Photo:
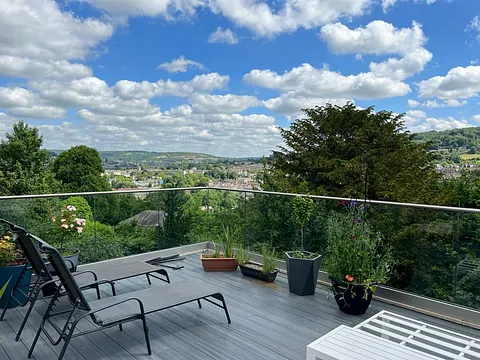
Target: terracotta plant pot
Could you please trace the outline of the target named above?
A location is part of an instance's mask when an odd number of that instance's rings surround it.
[[[205,257],[202,253],[201,257],[202,265],[205,271],[235,271],[238,266],[238,261],[234,258],[227,258],[223,257],[215,258]]]

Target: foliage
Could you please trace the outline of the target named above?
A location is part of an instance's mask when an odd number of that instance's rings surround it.
[[[413,139],[416,141],[427,144],[427,150],[438,150],[442,149],[447,150],[457,150],[463,147],[463,152],[477,153],[475,152],[480,146],[480,127],[468,127],[470,128],[454,129],[443,131],[433,131],[415,134]]]
[[[76,236],[82,233],[87,223],[86,219],[77,217],[77,209],[72,205],[66,205],[61,209],[60,213],[56,216],[52,217],[53,226],[54,240],[51,245],[58,247],[59,251],[64,255],[68,254],[64,251],[71,251],[65,248],[65,243],[70,241]]]
[[[293,213],[292,213],[294,221],[298,224],[300,228],[301,240],[301,246],[302,252],[304,249],[304,228],[306,224],[310,218],[315,206],[311,198],[305,197],[295,196],[293,203]]]
[[[4,236],[0,241],[0,267],[4,267],[9,266],[15,261],[18,256],[18,253],[16,249],[15,243],[12,242],[9,236]]]
[[[276,270],[276,262],[277,254],[275,250],[267,246],[263,246],[261,252],[261,254],[263,258],[262,270],[264,274],[270,273]]]
[[[223,235],[220,239],[223,249],[223,254],[226,258],[230,258],[234,257],[234,250],[235,244],[239,243],[238,242],[238,228],[229,226],[224,224],[222,224],[223,231]]]
[[[101,176],[103,170],[100,157],[97,150],[86,146],[76,146],[59,154],[58,157],[54,160],[52,169],[56,179],[61,182],[64,191],[69,192],[89,192],[106,191],[110,189],[108,182],[105,178]]]
[[[426,198],[430,189],[439,177],[432,164],[432,154],[426,151],[424,144],[413,143],[412,135],[405,131],[402,115],[396,115],[388,111],[374,112],[373,107],[358,109],[352,102],[342,107],[329,104],[311,109],[304,109],[305,117],[297,120],[288,128],[278,128],[285,144],[278,151],[274,151],[269,161],[265,178],[266,187],[273,190],[302,193],[311,193],[356,198],[363,190],[360,183],[362,158],[366,156],[369,180],[367,198],[379,200],[392,200],[416,202]]]
[[[122,222],[114,227],[115,233],[121,240],[123,250],[125,255],[130,255],[148,252],[156,250],[158,247],[158,232],[156,228],[138,226],[135,221],[125,221],[127,222]]]
[[[80,249],[79,258],[79,263],[88,263],[110,259],[124,256],[124,248],[121,238],[117,235],[112,227],[98,222],[91,222],[86,228],[85,232],[69,241],[67,245],[79,249]]]
[[[240,265],[247,264],[251,259],[251,257],[248,248],[246,249],[242,247],[237,247],[235,250],[235,258]]]
[[[84,219],[87,221],[93,220],[93,215],[92,210],[87,200],[83,197],[79,196],[74,196],[76,197],[70,197],[62,201],[63,206],[65,207],[69,206],[69,205],[74,207],[75,209],[75,213],[77,217]]]
[[[38,129],[30,127],[21,121],[13,125],[13,132],[5,135],[5,139],[0,142],[0,195],[22,195],[55,192],[57,187],[50,170],[51,157],[47,150],[42,149],[43,138],[38,134]]]
[[[188,195],[186,195],[184,191],[167,191],[163,196],[163,200],[165,216],[163,226],[160,230],[161,248],[169,248],[189,243],[188,238],[190,220],[187,213],[185,211],[185,206],[188,200]]]
[[[326,255],[323,264],[326,271],[333,277],[340,281],[347,282],[353,284],[363,284],[370,286],[371,290],[375,290],[375,283],[386,283],[389,277],[393,263],[393,259],[390,250],[382,245],[382,239],[380,233],[372,231],[369,224],[358,210],[351,213],[342,213],[334,212],[328,217],[326,232],[328,243]]]

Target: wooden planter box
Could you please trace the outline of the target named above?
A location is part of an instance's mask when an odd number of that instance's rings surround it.
[[[208,272],[211,271],[234,271],[238,268],[238,264],[235,258],[214,258],[206,257],[202,254],[200,258],[202,262],[203,269]]]

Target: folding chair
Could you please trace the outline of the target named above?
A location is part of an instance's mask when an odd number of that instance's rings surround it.
[[[28,354],[30,359],[42,331],[54,346],[64,340],[64,344],[57,360],[62,360],[69,343],[72,338],[87,334],[110,327],[119,326],[121,331],[122,324],[138,320],[142,321],[148,354],[151,355],[151,350],[146,319],[146,314],[155,312],[196,301],[201,309],[200,300],[204,300],[223,309],[227,318],[228,323],[232,323],[230,318],[223,295],[215,289],[201,282],[181,282],[161,287],[153,287],[93,301],[87,301],[75,279],[57,250],[47,244],[42,244],[41,250],[47,254],[49,260],[59,277],[61,284],[48,306],[35,337]],[[71,307],[68,311],[54,312],[62,287],[66,290]],[[89,318],[98,327],[88,331],[75,333],[78,323],[84,318]],[[52,318],[61,314],[67,315],[65,325],[61,328],[53,322]],[[46,331],[45,326],[47,322],[52,326],[59,336],[56,340]],[[220,302],[214,301],[209,298],[214,298]]]

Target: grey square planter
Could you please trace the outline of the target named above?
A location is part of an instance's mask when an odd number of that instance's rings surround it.
[[[313,259],[292,258],[292,254],[297,253],[297,251],[285,252],[287,258],[286,259],[287,274],[289,287],[290,292],[300,296],[311,295],[315,293],[319,269],[320,269],[321,255],[319,255]],[[314,254],[305,251],[302,253]]]

